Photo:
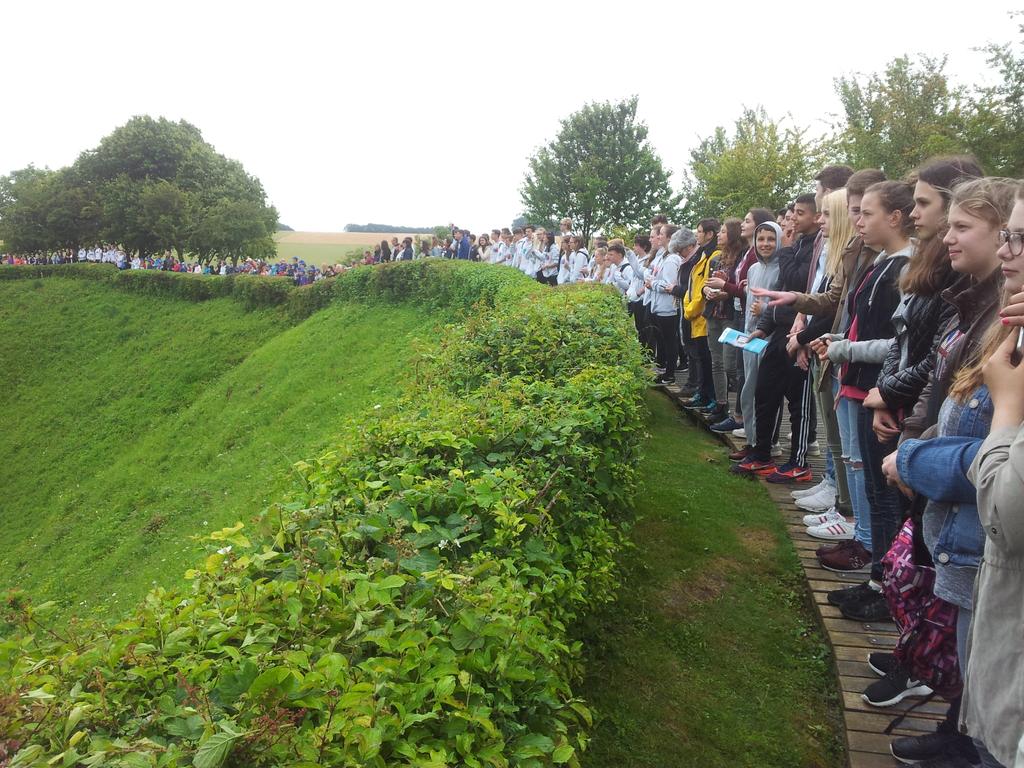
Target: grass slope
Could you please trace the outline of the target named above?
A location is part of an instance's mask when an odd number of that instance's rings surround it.
[[[627,565],[620,601],[587,631],[587,678],[581,692],[600,715],[584,764],[588,768],[699,766],[706,768],[777,767],[781,768],[838,766],[842,764],[841,725],[826,644],[809,610],[795,553],[786,536],[781,516],[758,484],[728,474],[723,448],[684,422],[666,397],[653,394],[644,472],[648,491],[638,503],[639,520],[633,534],[636,550]]]
[[[164,297],[142,297],[86,281],[51,279],[0,284],[0,391],[4,394],[0,430],[0,528],[5,534],[0,558],[0,587],[22,587],[36,600],[57,599],[64,611],[112,614],[137,602],[153,583],[169,584],[198,561],[201,550],[188,537],[196,532],[247,520],[290,481],[290,464],[325,448],[351,412],[394,398],[414,349],[413,336],[429,336],[436,320],[411,306],[366,307],[335,304],[293,327],[276,311],[246,312],[231,298],[195,303]]]

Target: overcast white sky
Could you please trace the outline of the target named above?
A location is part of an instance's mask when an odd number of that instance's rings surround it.
[[[222,153],[239,160],[262,181],[283,222],[299,230],[339,231],[348,222],[428,226],[453,220],[476,231],[507,224],[522,210],[518,192],[529,154],[555,136],[559,120],[589,101],[640,97],[639,116],[648,124],[652,142],[678,181],[692,147],[718,124],[731,125],[743,105],[762,104],[772,113],[822,130],[838,107],[831,80],[838,75],[879,70],[896,54],[949,55],[949,73],[970,84],[984,76],[984,57],[971,48],[1017,38],[1017,24],[1007,13],[1020,3],[998,0],[971,3],[882,1],[782,3],[748,2],[559,2],[300,2],[55,2],[16,0],[0,5],[5,73],[0,127],[0,175],[28,164],[60,168],[136,113],[188,120]]]

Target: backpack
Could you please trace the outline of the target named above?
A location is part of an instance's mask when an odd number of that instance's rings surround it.
[[[908,517],[882,561],[884,575],[883,592],[899,632],[895,653],[896,660],[912,677],[925,683],[937,694],[950,700],[961,693],[963,684],[957,653],[956,630],[958,607],[934,595],[935,568],[918,564],[921,558],[915,558],[915,520]]]

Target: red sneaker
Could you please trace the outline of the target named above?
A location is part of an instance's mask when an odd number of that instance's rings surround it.
[[[768,483],[800,483],[811,482],[813,475],[809,467],[801,467],[789,464],[786,464],[775,471],[766,478]]]
[[[770,459],[766,461],[757,459],[752,457],[748,457],[738,464],[733,466],[732,471],[738,474],[749,474],[764,475],[776,472],[776,464]]]

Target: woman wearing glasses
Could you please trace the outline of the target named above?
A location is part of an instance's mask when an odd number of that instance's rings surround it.
[[[1010,302],[1005,308],[981,359],[986,360],[982,372],[994,406],[991,431],[970,468],[970,477],[977,488],[978,511],[986,536],[982,564],[977,578],[974,619],[971,629],[970,664],[967,671],[962,719],[968,733],[978,739],[1001,765],[1019,765],[1024,758],[1024,706],[1024,661],[1019,648],[1024,618],[1021,596],[1024,592],[1024,427],[1024,365],[1020,365],[1018,333],[1024,333],[1024,286],[1024,189],[1019,191],[1007,228],[1001,231],[999,256]]]

